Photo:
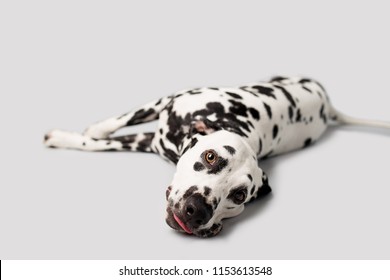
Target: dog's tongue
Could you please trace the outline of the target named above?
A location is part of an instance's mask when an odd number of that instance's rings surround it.
[[[189,234],[192,234],[192,231],[177,217],[174,213],[173,216],[176,221],[185,232]]]

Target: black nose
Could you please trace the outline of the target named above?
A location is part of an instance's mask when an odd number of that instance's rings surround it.
[[[207,223],[211,219],[213,212],[211,205],[207,204],[205,199],[202,195],[197,193],[189,197],[184,204],[183,209],[183,214],[185,218],[186,223],[193,228],[196,228]]]

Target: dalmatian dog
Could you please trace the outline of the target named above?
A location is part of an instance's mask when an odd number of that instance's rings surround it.
[[[52,131],[45,135],[44,143],[47,147],[76,149],[87,151],[132,151],[156,153],[177,166],[172,182],[166,191],[167,209],[166,221],[169,226],[178,231],[200,237],[209,237],[217,235],[222,230],[222,219],[237,216],[244,210],[245,204],[266,195],[271,192],[267,176],[258,165],[258,160],[306,147],[316,142],[330,124],[350,124],[372,126],[390,129],[390,123],[364,120],[349,117],[335,110],[331,104],[323,86],[313,79],[299,77],[283,77],[277,76],[266,82],[258,82],[238,87],[206,87],[180,91],[174,94],[154,101],[122,115],[110,118],[92,125],[82,134],[57,130]],[[112,134],[121,128],[147,122],[158,120],[157,131],[116,137]]]

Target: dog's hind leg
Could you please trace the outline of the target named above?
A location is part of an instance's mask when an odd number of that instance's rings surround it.
[[[173,98],[169,96],[151,102],[139,108],[133,110],[125,114],[107,119],[94,124],[88,127],[83,134],[86,136],[97,139],[106,139],[113,133],[119,129],[124,127],[152,121],[158,119],[160,113],[167,105]]]
[[[58,148],[73,149],[87,151],[129,151],[152,152],[157,152],[152,149],[151,144],[155,134],[153,133],[143,133],[114,137],[106,139],[98,139],[77,133],[58,130],[54,130],[45,135],[44,144],[51,148]]]

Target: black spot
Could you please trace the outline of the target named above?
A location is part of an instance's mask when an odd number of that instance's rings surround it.
[[[190,148],[190,145],[187,145],[183,150],[181,153],[181,155],[182,155],[187,152]]]
[[[201,90],[197,89],[194,89],[187,91],[188,94],[193,95],[201,94],[203,92]]]
[[[247,174],[248,179],[252,182],[253,180],[252,176],[250,175],[252,174]]]
[[[166,200],[168,200],[170,194],[172,189],[172,186],[169,186],[166,191]]]
[[[241,96],[235,93],[229,92],[227,92],[225,93],[232,97],[238,99],[243,99]]]
[[[219,90],[219,88],[212,87],[208,87],[209,89],[214,90]]]
[[[210,113],[214,113],[218,116],[216,117],[221,117],[225,112],[223,105],[218,102],[211,102],[206,104],[207,109],[208,109],[212,112]]]
[[[311,138],[307,138],[304,142],[304,148],[305,148],[311,144],[312,140]]]
[[[302,88],[307,91],[311,93],[313,92],[308,88],[302,85]]]
[[[210,188],[206,186],[205,188],[204,186],[204,196],[208,197],[207,196],[211,193],[211,188]]]
[[[215,209],[216,209],[219,203],[215,197],[212,201],[213,207]]]
[[[200,162],[195,162],[194,166],[193,167],[194,170],[199,172],[200,171],[204,170],[205,168],[205,166]]]
[[[155,105],[156,106],[160,105],[162,101],[162,98],[158,100]]]
[[[118,141],[122,143],[123,144],[130,144],[134,143],[136,138],[136,134],[132,134],[132,135],[121,136],[111,137],[110,140]]]
[[[236,100],[229,100],[229,101],[233,106],[232,105],[229,109],[231,113],[242,116],[247,117],[247,108],[243,103],[235,101]]]
[[[137,134],[133,134],[131,135],[121,136],[111,137],[110,140],[113,141],[117,141],[121,142],[122,146],[123,149],[126,150],[132,150],[132,149],[131,145],[135,142]],[[146,140],[140,144],[142,146],[149,149],[148,150],[147,152],[149,152],[150,144],[154,136],[154,133],[145,133],[151,135],[145,137],[151,140],[150,141],[148,144],[148,140]],[[111,141],[109,141],[105,144],[110,145],[107,143]],[[144,150],[139,150],[142,151]]]
[[[253,86],[252,88],[257,90],[259,93],[275,99],[276,99],[276,97],[273,93],[274,89],[271,89],[273,88],[258,85],[257,86]]]
[[[216,174],[220,173],[223,169],[227,167],[228,163],[228,160],[221,157],[218,157],[216,164],[215,162],[214,164],[207,173],[210,174]]]
[[[207,116],[212,114],[209,110],[203,109],[199,110],[196,110],[196,111],[192,113],[193,118],[195,118],[197,116],[207,117]]]
[[[278,133],[278,126],[276,125],[274,125],[273,130],[273,139],[275,139],[277,137]]]
[[[160,134],[163,134],[163,129],[161,127],[159,130]]]
[[[324,104],[323,104],[320,109],[319,115],[322,120],[323,120],[324,124],[328,123],[327,122],[327,117],[324,113]]]
[[[302,118],[300,109],[298,109],[297,112],[296,118],[296,122],[300,122],[301,120],[301,116]]]
[[[198,189],[198,187],[196,186],[192,186],[184,193],[183,198],[184,199],[186,199],[195,193]]]
[[[260,137],[259,142],[259,148],[258,155],[261,153],[262,149],[262,141]]]
[[[263,102],[265,108],[268,116],[271,120],[272,118],[272,113],[271,109],[269,105]]]
[[[255,190],[255,185],[253,185],[250,192],[250,195],[254,195],[253,194]]]
[[[312,82],[312,80],[305,78],[302,79],[297,82],[300,83],[304,84],[302,83],[308,83]]]
[[[279,82],[288,78],[280,76],[276,76],[272,78],[271,77],[270,82]]]
[[[81,144],[84,146],[87,144],[84,142]]]
[[[195,146],[198,141],[198,139],[196,138],[192,138],[191,141],[190,146],[191,148]]]
[[[234,148],[228,145],[224,145],[226,146],[222,146],[232,155],[234,155],[236,151]]]
[[[237,207],[226,207],[226,209],[231,210],[231,209],[235,209]]]
[[[122,149],[125,150],[131,151],[132,149],[132,148],[131,144],[127,143],[122,143]]]
[[[249,111],[251,115],[255,120],[259,120],[260,119],[260,115],[258,111],[258,110],[255,109],[251,107],[250,109],[249,107]]]
[[[152,141],[154,137],[154,133],[144,133],[144,136],[145,138],[139,142],[138,141],[137,151],[147,152],[150,151],[150,146]]]
[[[275,85],[275,87],[281,90],[287,99],[293,107],[296,107],[296,104],[292,96],[284,87],[277,85]]]
[[[153,109],[151,108],[145,111],[145,109],[141,109],[135,112],[132,118],[128,121],[126,125],[128,126],[141,123],[147,118],[156,113],[157,112]]]
[[[292,122],[294,113],[292,106],[289,106],[288,109],[288,113],[290,121]]]

